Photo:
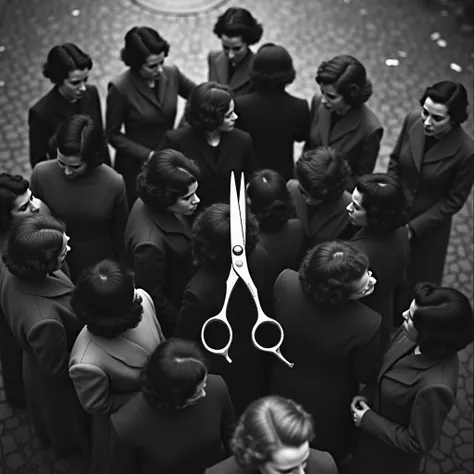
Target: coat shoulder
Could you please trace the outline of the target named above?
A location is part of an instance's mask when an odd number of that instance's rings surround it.
[[[376,115],[372,109],[365,105],[364,106],[364,123],[365,123],[368,130],[368,131],[372,132],[383,129],[383,127],[377,115]]]
[[[41,115],[45,112],[49,112],[53,105],[56,100],[55,96],[56,92],[54,86],[52,89],[34,103],[30,108],[29,112],[37,115]]]
[[[314,449],[310,449],[310,454],[307,471],[307,474],[337,474],[337,467],[333,457],[327,452],[321,451]]]

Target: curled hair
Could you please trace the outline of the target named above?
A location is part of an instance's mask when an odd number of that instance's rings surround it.
[[[203,382],[208,372],[208,363],[198,345],[193,342],[177,338],[171,338],[162,342],[151,355],[141,372],[141,390],[147,402],[154,407],[160,409],[175,410],[184,407],[189,400],[195,395],[197,387]]]
[[[250,470],[257,469],[271,460],[274,453],[283,446],[287,446],[296,448],[313,439],[314,435],[313,421],[310,414],[305,411],[302,406],[289,399],[278,396],[266,396],[255,401],[250,404],[240,418],[231,441],[231,448],[237,463],[240,467]]]
[[[354,292],[354,283],[363,277],[368,268],[369,263],[367,256],[350,243],[341,241],[333,241],[319,244],[307,253],[299,270],[299,278],[303,291],[318,304],[331,305],[338,304],[348,300]]]
[[[276,171],[267,169],[254,172],[247,186],[247,195],[251,202],[250,209],[257,219],[259,224],[260,230],[264,232],[276,232],[283,227],[294,213],[293,204],[287,188],[285,179]]]
[[[338,93],[342,95],[346,104],[356,107],[361,105],[367,101],[372,95],[372,86],[371,82],[367,77],[366,70],[362,63],[351,55],[339,55],[328,61],[322,62],[317,70],[316,81],[319,85],[333,85],[336,89]]]
[[[122,264],[109,259],[106,259],[84,270],[79,277],[72,295],[71,305],[79,321],[83,323],[92,334],[106,338],[113,338],[138,325],[141,320],[143,311],[141,297],[135,293],[133,274]]]
[[[121,58],[123,62],[133,70],[137,71],[146,63],[146,59],[151,55],[158,55],[162,53],[167,57],[169,52],[170,46],[168,42],[155,30],[151,28],[135,26],[128,31],[125,36],[125,44],[121,51]]]
[[[192,249],[195,262],[198,266],[229,266],[231,262],[230,237],[230,208],[228,204],[218,203],[208,207],[198,215],[193,224],[191,233],[192,237]],[[258,239],[258,224],[254,216],[249,212],[247,212],[246,219],[246,240],[245,244],[247,257],[255,250]]]
[[[66,43],[55,46],[49,51],[46,62],[44,63],[42,71],[43,75],[50,80],[53,84],[60,85],[68,78],[70,72],[76,70],[92,69],[93,63],[91,57],[74,44],[70,43]]]
[[[13,224],[9,235],[8,246],[2,257],[3,261],[10,273],[20,278],[31,280],[41,280],[51,273],[59,269],[60,265],[59,259],[64,243],[64,235],[66,228],[63,222],[51,216],[41,215],[33,215],[20,220]]]
[[[390,175],[381,173],[375,173],[370,175],[365,175],[359,178],[355,187],[362,197],[362,206],[366,212],[367,224],[369,228],[377,232],[387,232],[395,230],[402,226],[406,225],[408,218],[408,207],[406,195],[401,182],[396,178]]]
[[[193,161],[187,158],[180,152],[173,149],[164,149],[154,153],[137,178],[137,186],[138,194],[144,203],[156,210],[164,210],[176,203],[177,199],[187,194],[190,186],[198,181],[200,173],[197,164]]]
[[[29,186],[29,182],[19,175],[12,175],[8,173],[0,173],[0,232],[4,232],[10,228],[13,219],[12,215],[12,211],[14,207],[14,203],[17,198],[27,192]]]
[[[306,151],[296,163],[295,173],[299,183],[309,196],[316,200],[329,201],[336,201],[341,197],[345,190],[350,173],[350,168],[346,161],[343,159],[342,155],[332,148],[328,147],[319,147],[313,150]]]
[[[452,122],[456,125],[461,124],[467,120],[468,116],[468,107],[469,105],[467,92],[465,87],[461,83],[450,81],[441,81],[426,88],[424,94],[420,100],[420,104],[423,108],[425,102],[428,97],[435,103],[442,104],[446,106]]]
[[[233,7],[226,10],[223,14],[219,16],[217,21],[213,28],[213,32],[219,39],[224,35],[231,37],[241,37],[244,43],[249,46],[258,42],[263,34],[263,28],[247,9]]]
[[[416,285],[414,299],[416,306],[413,316],[413,324],[418,333],[416,341],[422,353],[443,357],[448,357],[465,348],[473,339],[473,309],[467,297],[456,289],[445,287],[440,287],[424,282]]]
[[[225,115],[229,109],[232,97],[229,87],[211,81],[202,83],[194,88],[189,97],[185,109],[185,119],[193,128],[199,131],[213,131],[219,128],[223,124]]]

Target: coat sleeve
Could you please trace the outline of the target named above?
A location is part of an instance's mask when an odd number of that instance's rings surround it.
[[[49,141],[51,132],[47,124],[34,109],[30,109],[28,114],[29,136],[29,141],[30,163],[32,170],[40,161],[45,161],[49,159]]]
[[[111,164],[110,156],[105,135],[103,124],[102,113],[102,109],[99,94],[97,88],[93,86],[93,93],[94,98],[95,106],[98,112],[98,116],[101,120],[97,123],[94,123],[98,131],[98,135],[100,140],[99,149],[99,153],[104,163],[110,166]]]
[[[381,318],[377,313],[378,319],[378,323],[376,329],[368,339],[356,347],[352,359],[352,371],[355,381],[361,384],[367,384],[371,382],[376,378],[380,353],[380,326]]]
[[[451,390],[443,385],[432,385],[423,389],[417,394],[412,408],[408,427],[397,424],[381,416],[371,409],[364,414],[361,424],[361,428],[381,440],[386,444],[407,453],[427,453],[432,449],[439,437],[445,420],[454,403],[455,397]]]
[[[112,225],[112,232],[116,256],[119,261],[126,261],[125,240],[124,235],[129,213],[128,203],[125,184],[123,177],[121,175],[120,178],[113,210]]]
[[[244,150],[244,164],[243,169],[245,176],[247,182],[248,182],[252,174],[257,168],[257,162],[253,142],[251,136],[247,133],[245,138],[246,142]]]
[[[212,62],[212,52],[209,52],[207,57],[208,69],[208,81],[213,81],[213,75],[212,71],[213,67]]]
[[[139,453],[138,449],[122,440],[117,433],[112,422],[111,447],[111,468],[113,474],[135,474],[140,471],[139,457]]]
[[[178,321],[175,332],[175,336],[193,341],[201,345],[201,330],[202,326],[208,317],[210,316],[204,305],[190,289],[184,290],[182,305],[179,314]]]
[[[395,177],[396,178],[400,179],[399,162],[401,149],[402,145],[406,139],[406,135],[408,130],[408,125],[409,113],[405,118],[395,146],[390,155],[389,163],[387,173]]]
[[[310,113],[308,104],[305,99],[302,103],[299,113],[297,114],[298,120],[296,125],[296,129],[295,133],[294,140],[298,142],[305,142],[309,139],[310,119]]]
[[[231,441],[236,424],[236,420],[234,408],[231,400],[229,391],[223,379],[221,379],[222,385],[222,413],[220,426],[221,430],[221,440],[227,457],[232,455],[231,448]]]
[[[178,88],[178,94],[182,97],[186,99],[188,99],[191,93],[196,86],[196,83],[194,82],[185,75],[178,69],[178,79],[179,83]]]

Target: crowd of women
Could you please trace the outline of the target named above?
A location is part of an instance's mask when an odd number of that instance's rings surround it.
[[[440,286],[453,215],[464,205],[474,181],[474,142],[460,125],[467,119],[468,95],[461,84],[444,80],[420,90],[420,109],[407,113],[386,173],[373,173],[384,129],[375,113],[366,105],[373,91],[362,62],[342,54],[320,64],[315,75],[319,91],[307,102],[284,91],[296,75],[288,50],[268,42],[254,52],[249,48],[261,39],[264,27],[244,8],[230,8],[219,17],[213,29],[223,48],[208,55],[209,81],[197,85],[175,66],[164,65],[171,46],[153,28],[136,26],[126,33],[121,56],[128,69],[109,83],[104,128],[98,90],[87,82],[94,61],[74,43],[60,44],[51,48],[42,72],[55,86],[28,111],[32,184],[22,177],[0,173],[0,213],[2,260],[0,268],[0,350],[6,397],[13,406],[29,408],[37,436],[60,457],[79,452],[87,459],[91,473],[144,474],[343,473],[416,473],[422,456],[434,446],[456,397],[458,366],[457,352],[472,342],[473,314],[469,300],[457,290]],[[238,282],[226,308],[233,330],[232,363],[203,349],[201,326],[223,308],[230,262],[230,172],[245,176],[248,207],[244,229],[249,268],[265,312],[280,322],[285,334],[282,350],[293,368],[253,346],[249,335],[258,313],[244,282]],[[216,348],[223,344],[222,328],[212,326],[205,336]],[[187,99],[184,117],[176,130],[177,95]],[[303,155],[294,161],[293,143],[304,142]],[[108,145],[116,150],[111,161]]]

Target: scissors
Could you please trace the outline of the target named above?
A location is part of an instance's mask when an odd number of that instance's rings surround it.
[[[233,363],[228,353],[233,339],[233,331],[227,319],[227,309],[231,294],[239,278],[243,280],[255,303],[258,315],[251,332],[252,343],[260,351],[272,353],[292,369],[294,364],[288,361],[281,353],[281,348],[284,338],[283,329],[279,322],[267,316],[262,310],[259,299],[257,289],[249,273],[245,248],[246,228],[246,199],[244,175],[241,176],[239,197],[237,192],[234,173],[232,170],[230,181],[230,224],[231,256],[232,262],[226,284],[226,292],[223,306],[220,312],[206,321],[203,325],[201,331],[201,340],[206,350],[214,354],[223,356],[228,362]],[[205,333],[210,324],[224,324],[227,328],[229,338],[226,345],[219,349],[212,348],[206,343]],[[279,341],[272,347],[261,346],[256,339],[257,328],[265,324],[272,324],[279,330],[280,336]]]

